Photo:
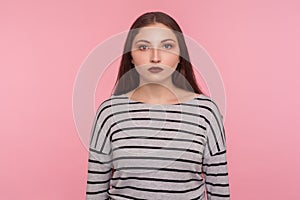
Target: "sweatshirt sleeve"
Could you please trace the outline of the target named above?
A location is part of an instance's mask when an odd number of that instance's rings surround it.
[[[94,119],[90,137],[88,164],[87,184],[86,189],[86,200],[104,200],[109,198],[107,192],[110,188],[110,179],[112,175],[112,155],[111,146],[109,138],[110,129],[108,111],[108,107],[105,107],[103,103],[99,106],[96,115]]]
[[[225,130],[223,124],[223,117],[215,103],[214,106],[211,106],[210,113],[209,117],[207,118],[206,129],[206,142],[203,156],[202,165],[203,173],[205,181],[205,186],[207,194],[207,200],[230,200],[230,193],[228,176],[228,172],[226,152],[226,145]]]

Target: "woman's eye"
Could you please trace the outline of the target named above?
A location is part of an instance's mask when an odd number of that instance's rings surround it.
[[[166,47],[168,49],[172,48],[174,46],[170,44],[165,44],[164,47]]]
[[[138,49],[143,51],[149,49],[150,47],[146,45],[141,45],[137,47],[139,48]],[[164,44],[163,47],[167,49],[170,49],[174,46],[171,44]]]
[[[140,45],[138,48],[141,50],[144,50],[148,47],[145,45]]]

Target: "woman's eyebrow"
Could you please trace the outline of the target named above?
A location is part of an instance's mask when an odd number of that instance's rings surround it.
[[[145,40],[139,40],[135,42],[135,44],[139,42],[151,43],[149,41]],[[160,42],[162,43],[166,41],[170,40],[174,42],[177,42],[175,40],[171,39],[165,39]]]

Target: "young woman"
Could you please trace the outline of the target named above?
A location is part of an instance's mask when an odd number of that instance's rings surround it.
[[[201,92],[197,85],[182,32],[175,20],[165,13],[159,12],[150,12],[142,15],[133,23],[127,37],[114,93],[99,106],[93,124],[90,141],[86,195],[86,199],[112,199],[116,200],[133,199],[174,200],[197,199],[204,200],[206,195],[208,200],[230,199],[226,152],[226,141],[222,115],[219,109],[212,99]]]

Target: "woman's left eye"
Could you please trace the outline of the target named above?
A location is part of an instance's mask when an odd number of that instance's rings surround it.
[[[168,48],[166,49],[169,49],[173,47],[171,44],[166,44],[163,46]]]

